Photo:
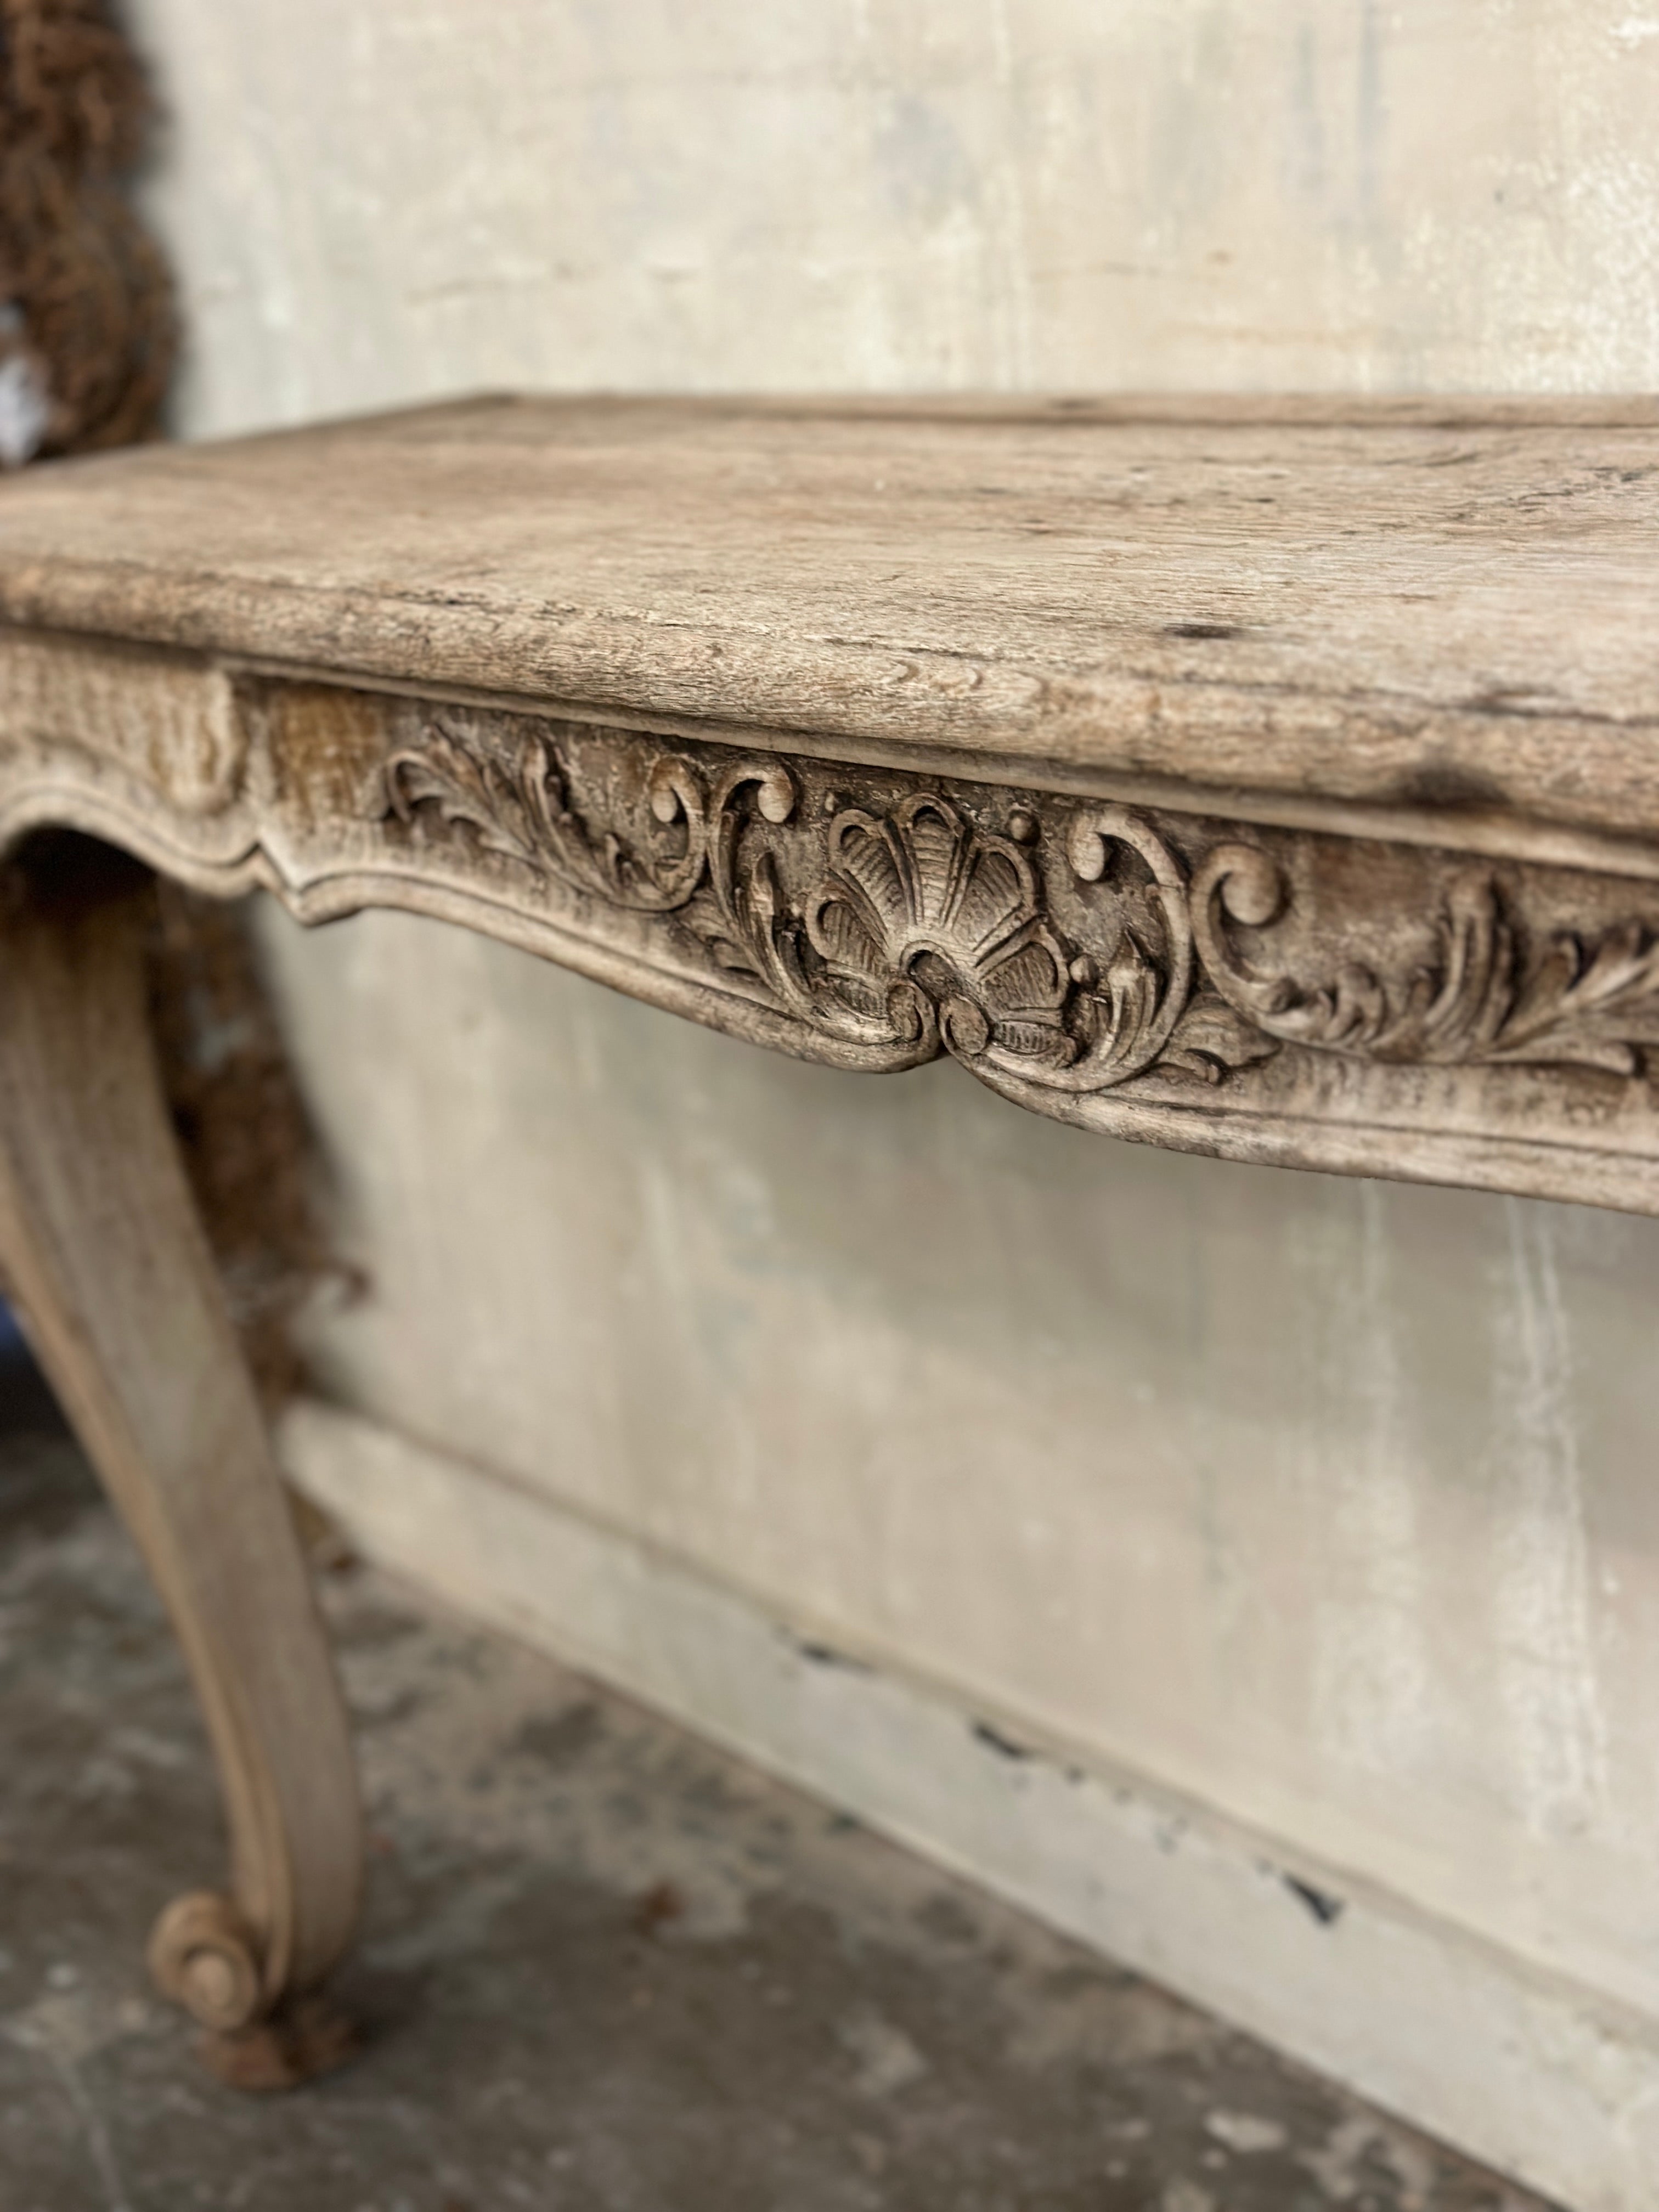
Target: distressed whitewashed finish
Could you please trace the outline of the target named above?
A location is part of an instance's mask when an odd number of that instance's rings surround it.
[[[1659,540],[1659,406],[1060,402],[1006,406],[483,401],[214,448],[145,453],[47,471],[0,495],[0,838],[17,848],[18,959],[57,927],[32,831],[78,830],[210,892],[269,888],[305,921],[392,904],[485,931],[750,1042],[852,1068],[896,1072],[945,1054],[1017,1103],[1099,1131],[1223,1157],[1471,1184],[1659,1212],[1659,1124],[1649,1065],[1659,1041],[1659,658],[1651,621]],[[310,2063],[295,2006],[346,1939],[356,1875],[335,1790],[250,1793],[221,1729],[238,1850],[234,1905],[191,1903],[163,1923],[162,1978],[238,2046],[243,2075]],[[252,1658],[215,1623],[264,1603],[299,1679],[327,1678],[319,1634],[289,1565],[252,1563],[243,1536],[273,1480],[252,1460],[204,1510],[238,1565],[205,1580],[162,1577],[210,1703],[229,1701],[280,1773],[313,1723],[254,1697]],[[178,1513],[176,1479],[159,1443],[120,1458],[94,1410],[126,1342],[57,1371],[129,1513]],[[58,1218],[55,1261],[15,1206],[6,1257],[45,1343],[102,1222],[85,1194]],[[4,1132],[16,1177],[78,1142],[25,1103]],[[20,1101],[70,1004],[0,1039]],[[182,1259],[162,1261],[159,1299],[208,1295]],[[63,1081],[94,1093],[98,1069],[83,1051]],[[289,1868],[292,1896],[274,1906],[267,1863]]]

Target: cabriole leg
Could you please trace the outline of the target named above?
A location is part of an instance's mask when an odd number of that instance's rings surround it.
[[[230,1835],[230,1893],[182,1896],[161,1914],[149,1954],[156,1980],[208,2029],[204,2054],[220,2074],[246,2087],[286,2087],[343,2056],[349,2036],[316,1993],[352,1937],[362,1884],[362,1832],[349,1736],[330,1653],[260,1413],[177,1152],[149,1034],[142,952],[149,880],[134,864],[87,839],[39,838],[0,873],[0,1264],[44,1369],[144,1556],[186,1656],[218,1762]]]

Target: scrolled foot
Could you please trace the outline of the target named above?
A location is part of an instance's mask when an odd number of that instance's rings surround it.
[[[208,2069],[233,2087],[254,2092],[284,2091],[346,2062],[359,2048],[353,2023],[323,1996],[309,1993],[272,2004],[265,1990],[258,1943],[232,1899],[214,1892],[194,1892],[173,1901],[161,1913],[150,1940],[149,1955],[151,1975],[164,1995],[183,2006],[206,2030],[197,2048]]]
[[[252,1934],[230,1899],[215,1892],[193,1892],[174,1900],[160,1915],[149,1946],[149,1963],[153,1978],[164,1994],[184,2007],[198,2022],[218,2035],[234,2034],[251,2026],[266,2008],[261,1960]]]

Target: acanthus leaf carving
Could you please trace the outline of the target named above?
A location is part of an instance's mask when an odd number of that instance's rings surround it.
[[[1044,835],[1034,811],[1015,804],[1000,830],[984,823],[982,805],[923,786],[866,804],[829,794],[817,823],[805,810],[800,776],[776,757],[729,757],[714,766],[644,737],[618,742],[654,747],[631,787],[646,799],[644,834],[631,836],[572,807],[568,772],[548,725],[453,711],[436,715],[385,764],[385,810],[410,825],[422,809],[467,830],[479,850],[630,912],[672,919],[740,994],[806,1025],[860,1065],[906,1066],[946,1051],[981,1073],[1076,1097],[1108,1091],[1152,1073],[1216,1081],[1289,1045],[1389,1066],[1555,1065],[1635,1074],[1644,1043],[1659,1044],[1659,948],[1634,921],[1589,937],[1557,931],[1539,949],[1489,868],[1452,874],[1425,956],[1385,969],[1349,959],[1314,986],[1257,968],[1236,936],[1282,921],[1291,896],[1285,871],[1263,847],[1228,839],[1205,851],[1193,871],[1145,814],[1122,805],[1063,802],[1055,839],[1067,877],[1065,927],[1037,853]]]
[[[1112,1086],[1144,1072],[1168,1055],[1188,1072],[1213,1081],[1218,1072],[1210,1061],[1170,1052],[1174,1033],[1191,1000],[1194,982],[1194,945],[1184,872],[1177,858],[1140,816],[1124,807],[1091,808],[1073,820],[1067,842],[1067,858],[1074,876],[1085,884],[1104,879],[1118,848],[1138,854],[1152,878],[1146,900],[1161,923],[1165,951],[1161,963],[1132,921],[1123,919],[1102,963],[1085,953],[1072,963],[1072,976],[1081,990],[1087,1044],[1079,1061],[1057,1079],[1056,1087],[1081,1092]]]
[[[1259,973],[1234,944],[1229,924],[1261,930],[1279,920],[1287,899],[1284,876],[1270,856],[1255,846],[1226,842],[1211,850],[1197,871],[1192,894],[1194,926],[1206,970],[1228,1004],[1272,1037],[1384,1065],[1571,1065],[1629,1077],[1640,1072],[1640,1046],[1659,1042],[1659,950],[1637,922],[1622,922],[1587,944],[1575,933],[1556,932],[1531,963],[1491,871],[1463,871],[1453,878],[1435,926],[1431,956],[1396,977],[1381,976],[1366,963],[1348,962],[1327,982],[1307,988],[1285,975]]]
[[[408,824],[417,807],[430,803],[446,824],[462,823],[473,831],[480,847],[534,868],[541,867],[544,839],[537,837],[538,822],[545,811],[537,794],[537,771],[544,765],[545,750],[535,736],[523,736],[510,768],[489,750],[473,747],[442,718],[434,721],[422,746],[394,752],[385,765],[386,809]]]
[[[407,824],[417,807],[430,803],[445,823],[468,827],[481,848],[520,863],[536,874],[552,874],[623,908],[663,914],[683,907],[699,886],[706,867],[708,830],[706,788],[696,766],[678,757],[664,753],[653,763],[648,785],[651,816],[664,829],[684,823],[684,848],[678,855],[637,855],[611,830],[595,837],[568,805],[563,768],[552,740],[538,724],[521,732],[507,758],[471,719],[458,713],[434,717],[421,745],[399,749],[385,763],[385,808]]]
[[[1031,844],[1039,834],[1036,819],[1016,810],[1007,836],[978,827],[959,804],[922,790],[884,811],[833,805],[822,833],[822,873],[797,902],[786,896],[774,850],[751,836],[757,823],[813,837],[798,821],[799,790],[788,769],[775,760],[737,760],[712,776],[680,754],[659,753],[646,776],[653,821],[682,842],[672,855],[637,852],[610,829],[591,827],[569,805],[566,769],[545,727],[535,724],[505,747],[488,726],[456,711],[433,717],[419,743],[394,751],[385,768],[385,809],[409,825],[422,807],[469,831],[480,849],[634,910],[678,915],[717,966],[779,1008],[847,1043],[921,1060],[939,1050],[1074,1093],[1114,1087],[1162,1060],[1214,1080],[1217,1055],[1170,1048],[1194,991],[1193,939],[1181,862],[1143,818],[1123,808],[1098,807],[1073,823],[1066,854],[1079,882],[1101,882],[1115,848],[1137,854],[1149,875],[1142,927],[1121,917],[1095,953],[1073,947],[1055,927]]]

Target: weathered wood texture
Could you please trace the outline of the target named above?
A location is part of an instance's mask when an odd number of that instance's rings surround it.
[[[283,2086],[339,2054],[339,2032],[327,2014],[306,2003],[349,1942],[356,1916],[362,1844],[347,1723],[284,1496],[179,1159],[147,1029],[143,872],[100,848],[71,838],[38,847],[0,878],[0,1263],[48,1374],[144,1555],[189,1662],[221,1771],[231,1840],[231,1896],[195,1892],[162,1913],[150,1950],[157,1979],[210,2030],[210,2054],[222,2071],[248,2086]]]
[[[1320,799],[1520,829],[1523,822],[1631,836],[1659,819],[1659,652],[1652,622],[1659,503],[1659,405],[1148,402],[995,407],[518,400],[503,398],[187,451],[154,451],[40,473],[0,500],[0,618],[410,683],[761,728],[866,757],[917,750],[1069,771],[1161,797],[1188,787],[1272,805]]]
[[[945,1053],[1009,1099],[1082,1127],[1223,1157],[1483,1185],[1658,1212],[1659,926],[1659,406],[1156,403],[843,406],[495,399],[223,446],[62,465],[0,489],[0,851],[18,847],[0,971],[0,1249],[52,1370],[173,1607],[219,1751],[233,1829],[235,1902],[196,1896],[163,1916],[155,1959],[246,2078],[287,2079],[331,2056],[330,2030],[295,2010],[345,1942],[356,1904],[358,1838],[341,1711],[243,1371],[172,1150],[137,1012],[130,914],[27,841],[52,828],[86,831],[207,892],[270,889],[304,921],[393,904],[485,931],[749,1041],[851,1068],[898,1071]]]
[[[101,835],[207,890],[269,886],[305,920],[392,902],[480,927],[750,1040],[855,1066],[896,1068],[945,1051],[1020,1103],[1094,1128],[1227,1157],[1458,1182],[1659,1211],[1659,1123],[1647,1063],[1659,1031],[1659,653],[1650,621],[1659,566],[1659,404],[1166,402],[859,405],[491,399],[191,451],[145,453],[42,472],[0,495],[0,840],[58,822]]]

